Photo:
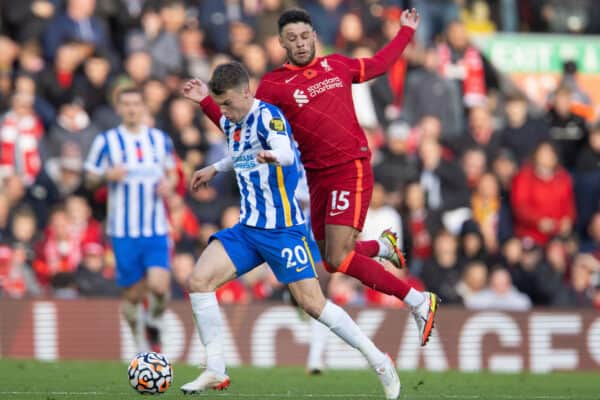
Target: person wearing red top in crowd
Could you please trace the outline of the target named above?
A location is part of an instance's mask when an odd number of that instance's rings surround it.
[[[511,202],[514,215],[516,235],[520,237],[529,237],[542,246],[552,237],[556,235],[567,235],[572,231],[575,215],[575,199],[572,179],[566,170],[559,164],[557,153],[552,144],[546,141],[539,144],[533,154],[532,163],[524,165],[514,179],[511,194]]]
[[[278,22],[280,43],[287,53],[287,63],[266,74],[262,79],[256,93],[257,98],[280,107],[291,124],[294,138],[298,143],[302,161],[306,169],[311,201],[311,221],[314,234],[324,258],[324,265],[329,272],[341,272],[356,278],[367,286],[402,299],[411,306],[421,337],[421,344],[425,346],[431,331],[438,300],[435,294],[418,292],[386,270],[372,256],[388,257],[398,268],[404,266],[404,259],[395,234],[387,229],[378,240],[355,241],[363,226],[373,187],[373,173],[370,164],[370,154],[365,134],[359,125],[354,109],[351,88],[352,84],[368,81],[385,73],[398,58],[413,36],[419,20],[416,10],[405,10],[401,17],[402,28],[392,40],[372,57],[355,59],[336,54],[316,58],[315,48],[316,36],[309,13],[299,8],[283,11]],[[203,83],[195,79],[197,89],[185,96],[199,103],[212,121],[217,124],[222,114],[219,106],[208,96]]]

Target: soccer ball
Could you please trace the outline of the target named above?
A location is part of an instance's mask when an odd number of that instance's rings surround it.
[[[163,393],[167,391],[171,384],[173,379],[173,370],[171,364],[166,357],[162,354],[154,352],[145,352],[143,353],[138,353],[131,361],[128,368],[128,376],[130,385],[140,394],[152,394]]]

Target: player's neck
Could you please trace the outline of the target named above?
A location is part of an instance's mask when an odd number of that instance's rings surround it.
[[[128,132],[134,134],[138,134],[142,132],[142,124],[140,123],[135,123],[131,124],[123,123],[123,125],[127,131]]]

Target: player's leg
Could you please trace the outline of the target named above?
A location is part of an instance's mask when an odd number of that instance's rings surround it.
[[[187,282],[187,287],[199,337],[206,350],[206,370],[196,379],[183,385],[181,389],[185,395],[204,391],[209,389],[222,390],[229,386],[230,382],[226,372],[222,333],[224,323],[215,292],[217,288],[264,262],[253,249],[251,243],[246,243],[240,231],[240,224],[232,228],[221,231],[212,237],[210,243],[202,253]]]
[[[393,295],[402,300],[410,307],[417,322],[420,333],[422,346],[426,343],[429,337],[437,308],[438,299],[435,294],[423,293],[412,288],[404,281],[398,278],[384,268],[380,263],[368,256],[359,253],[355,251],[357,237],[364,224],[373,188],[373,176],[371,168],[367,160],[355,160],[353,167],[348,165],[336,175],[336,179],[331,181],[329,192],[330,200],[326,203],[328,208],[325,217],[324,238],[325,242],[323,255],[326,268],[331,272],[335,271],[344,273],[359,280],[365,285],[373,289],[389,295]]]
[[[171,281],[170,264],[170,255],[169,240],[167,235],[137,239],[142,252],[142,261],[146,269],[146,279],[148,291],[146,297],[146,306],[144,318],[146,337],[152,351],[161,352],[161,336],[163,325],[163,317],[170,295],[170,285]]]
[[[375,345],[360,329],[345,311],[340,307],[325,299],[317,280],[311,278],[289,283],[290,290],[299,305],[310,315],[328,328],[339,337],[352,347],[358,350],[363,354],[382,382],[387,399],[396,399],[400,392],[400,381],[392,361],[389,357],[378,349]]]
[[[110,240],[116,263],[116,281],[119,286],[123,288],[122,296],[121,313],[131,330],[132,335],[136,344],[137,351],[143,350],[140,328],[140,317],[142,313],[141,307],[146,291],[146,285],[142,260],[134,239],[128,238],[119,238],[111,237]]]

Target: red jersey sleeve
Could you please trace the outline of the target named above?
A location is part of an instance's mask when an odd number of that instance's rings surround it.
[[[260,82],[258,87],[256,91],[256,96],[254,96],[262,101],[275,105],[278,105],[277,96],[275,96],[272,89],[270,84],[263,78]]]
[[[414,35],[414,29],[404,26],[389,43],[377,52],[373,57],[356,59],[348,58],[344,58],[346,63],[349,67],[353,76],[353,83],[359,83],[373,79],[387,72],[400,56]]]
[[[219,107],[210,96],[205,97],[199,104],[204,112],[211,120],[214,124],[220,127],[220,121],[222,114]]]

